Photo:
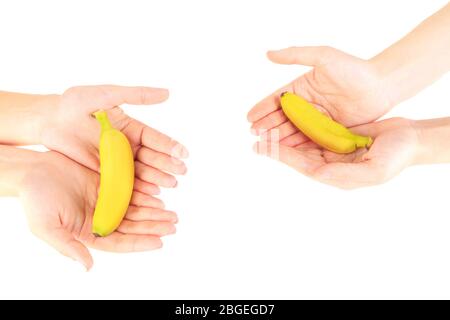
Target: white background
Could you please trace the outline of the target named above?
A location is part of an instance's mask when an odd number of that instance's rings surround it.
[[[154,252],[124,255],[94,252],[95,266],[89,273],[30,234],[19,203],[14,199],[0,199],[0,298],[450,298],[450,244],[449,165],[422,166],[408,169],[386,185],[347,192],[319,184],[272,160],[254,154],[251,147],[255,138],[250,135],[245,113],[259,100],[308,69],[273,65],[265,57],[266,50],[295,45],[330,45],[364,58],[369,58],[401,37],[426,17],[444,5],[447,1],[198,1],[34,1],[2,0],[0,4],[0,89],[20,92],[59,93],[73,85],[106,83],[168,87],[171,91],[171,99],[163,105],[147,107],[125,107],[129,113],[185,143],[190,149],[189,174],[181,180],[179,188],[162,193],[166,203],[181,215],[177,235],[166,238],[164,249]],[[449,76],[396,108],[392,114],[413,118],[427,118],[450,115]]]

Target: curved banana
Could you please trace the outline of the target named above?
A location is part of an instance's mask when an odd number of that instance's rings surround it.
[[[347,128],[322,113],[303,98],[292,93],[286,92],[282,94],[280,99],[283,112],[292,123],[308,137],[313,141],[324,148],[334,152],[343,154],[352,152],[359,148],[366,147],[370,147],[373,141],[371,137],[368,137],[354,134]]]
[[[98,198],[94,214],[92,232],[97,236],[105,237],[112,233],[120,224],[127,211],[132,194],[134,181],[134,156],[129,141],[123,133],[113,128],[105,111],[99,111],[93,114],[101,125],[101,133],[99,146],[100,162],[100,185]]]

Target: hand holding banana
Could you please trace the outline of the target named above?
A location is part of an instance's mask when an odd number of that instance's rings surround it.
[[[344,126],[317,110],[316,108],[301,97],[289,92],[285,92],[281,94],[281,104],[283,112],[292,123],[309,138],[317,144],[328,150],[338,153],[343,154],[354,152],[358,148],[370,147],[373,141],[371,137],[362,136],[354,134]]]

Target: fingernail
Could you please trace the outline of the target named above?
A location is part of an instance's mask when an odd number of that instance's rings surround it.
[[[184,146],[181,151],[181,158],[185,159],[189,157],[189,152]]]
[[[86,264],[85,263],[81,258],[75,257],[77,258],[73,259],[74,260],[78,263],[82,265],[86,272],[89,272],[92,266],[90,266]]]
[[[187,167],[183,164],[181,171],[180,169],[180,174],[185,175],[187,172]]]
[[[185,163],[181,160],[177,158],[173,157],[171,159],[173,163],[173,164],[177,165],[181,165]]]
[[[178,158],[185,159],[189,157],[189,153],[186,147],[178,143],[176,143],[174,147],[172,149],[170,153],[170,155],[174,158]]]
[[[173,224],[171,229],[170,229],[168,234],[171,235],[175,234],[176,232],[176,228]]]
[[[178,183],[179,182],[175,179],[172,180],[174,180],[171,184],[173,188],[177,187]]]
[[[169,90],[165,88],[152,88],[157,90],[161,93],[159,94],[165,95],[169,95]]]
[[[159,240],[159,243],[155,244],[157,245],[152,244],[152,249],[154,248],[159,249],[163,247],[163,243],[161,239],[157,239]]]

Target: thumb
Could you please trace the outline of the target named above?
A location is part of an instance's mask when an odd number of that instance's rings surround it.
[[[146,105],[157,104],[163,102],[168,99],[169,95],[169,90],[161,88],[143,87],[131,87],[112,85],[100,85],[95,87],[104,93],[103,97],[107,97],[106,105],[115,106],[120,105],[124,103],[134,105]]]
[[[99,85],[95,86],[82,86],[69,88],[63,95],[67,100],[88,106],[88,111],[93,112],[98,110],[99,108],[110,109],[123,104],[138,105],[146,105],[157,104],[167,100],[169,96],[169,92],[167,89],[147,87],[132,87],[112,85]]]
[[[315,66],[325,64],[329,62],[339,51],[331,47],[323,46],[306,46],[304,47],[291,47],[279,50],[273,51],[268,51],[267,55],[270,60],[275,63],[288,65],[295,64],[309,66]]]
[[[49,244],[62,254],[66,256],[75,260],[83,265],[88,272],[92,268],[93,264],[93,260],[91,255],[87,247],[77,240],[76,240],[74,236],[63,228],[60,227],[55,229],[51,229],[46,232],[44,232],[43,239]]]

